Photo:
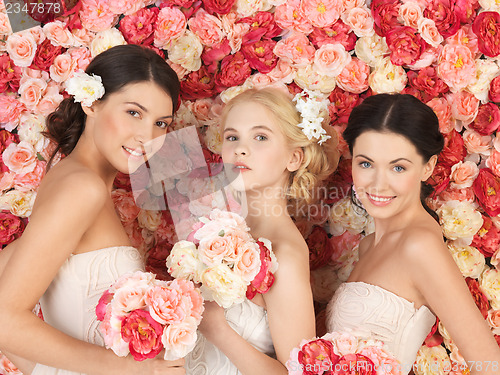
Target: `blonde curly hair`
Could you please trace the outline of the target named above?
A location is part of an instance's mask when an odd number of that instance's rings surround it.
[[[314,197],[313,191],[336,169],[339,159],[339,153],[337,148],[338,140],[336,132],[329,124],[328,114],[324,115],[323,127],[331,138],[320,146],[315,139],[309,140],[298,125],[301,121],[301,117],[292,100],[290,95],[277,88],[264,88],[262,89],[249,89],[232,98],[224,107],[221,118],[222,127],[224,127],[227,116],[231,109],[242,103],[254,102],[264,106],[272,114],[291,148],[301,147],[303,154],[303,159],[299,168],[295,171],[290,173],[290,179],[286,188],[287,198],[297,200],[299,205],[313,203]]]

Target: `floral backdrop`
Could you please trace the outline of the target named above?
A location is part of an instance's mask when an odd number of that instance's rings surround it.
[[[56,18],[46,14],[33,14],[43,25],[12,34],[4,4],[0,5],[0,246],[5,246],[21,235],[29,219],[31,209],[52,145],[42,136],[46,117],[67,95],[62,85],[75,71],[85,68],[93,57],[114,45],[133,43],[151,48],[166,59],[182,81],[182,101],[175,124],[176,130],[192,124],[197,127],[207,161],[218,161],[221,143],[219,115],[224,102],[243,90],[252,87],[277,86],[295,93],[305,88],[318,91],[328,97],[331,125],[339,133],[341,160],[338,168],[328,181],[327,192],[321,204],[309,207],[309,219],[296,221],[310,248],[311,277],[318,319],[318,335],[324,332],[322,318],[326,304],[339,284],[347,278],[357,258],[357,244],[362,237],[373,230],[373,221],[354,207],[350,200],[350,155],[341,136],[351,109],[372,93],[400,92],[412,94],[428,104],[436,112],[446,143],[433,175],[428,182],[436,189],[428,203],[438,214],[449,249],[467,282],[478,307],[495,335],[500,334],[500,138],[496,135],[500,122],[500,2],[493,0],[174,0],[82,0],[65,3],[63,14]],[[176,239],[172,217],[168,211],[147,211],[135,206],[127,176],[118,175],[113,193],[116,208],[134,245],[148,253],[148,269],[166,277],[164,261]],[[436,324],[417,356],[416,374],[460,374],[449,369],[449,365],[464,361],[443,325]],[[0,361],[0,375],[19,372],[3,357]]]

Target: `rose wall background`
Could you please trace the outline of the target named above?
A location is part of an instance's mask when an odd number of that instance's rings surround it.
[[[495,335],[500,334],[500,140],[496,133],[500,123],[500,4],[494,0],[287,0],[83,0],[66,5],[66,13],[54,20],[43,14],[33,14],[43,26],[12,34],[3,3],[0,7],[0,241],[2,248],[20,236],[28,221],[31,209],[52,145],[42,136],[45,118],[67,94],[62,85],[76,70],[84,69],[94,56],[114,45],[132,43],[147,46],[166,58],[182,80],[182,102],[175,124],[176,129],[191,125],[197,126],[207,161],[218,162],[221,141],[218,117],[224,102],[248,87],[278,86],[295,93],[305,88],[322,92],[330,101],[331,124],[340,136],[339,148],[342,156],[337,172],[329,178],[323,203],[309,207],[309,220],[298,220],[297,224],[310,246],[311,277],[318,315],[318,335],[323,333],[322,315],[327,302],[340,282],[346,280],[357,257],[356,246],[362,237],[373,230],[373,221],[350,204],[350,163],[348,151],[341,135],[352,108],[373,93],[398,92],[411,93],[429,105],[437,114],[446,144],[430,182],[436,189],[428,204],[437,211],[449,249],[461,270],[479,308]],[[133,244],[148,253],[148,269],[166,277],[164,260],[176,239],[171,214],[167,211],[147,211],[135,207],[127,175],[119,175],[116,180],[113,200]],[[439,369],[422,366],[426,373],[445,374],[445,364],[464,360],[442,325],[436,325],[418,354],[418,364],[439,363]],[[0,363],[0,374],[10,374],[18,371],[3,357]]]

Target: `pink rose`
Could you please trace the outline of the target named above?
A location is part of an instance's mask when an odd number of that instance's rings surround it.
[[[361,37],[366,36],[370,36],[374,34],[374,22],[369,9],[365,7],[355,7],[342,14],[342,21],[352,29],[357,36]]]
[[[396,65],[410,65],[416,62],[420,57],[422,53],[426,48],[426,43],[415,29],[405,26],[400,26],[389,30],[386,34],[386,38],[387,44],[391,52],[391,62]]]
[[[277,81],[282,82],[286,84],[291,83],[295,74],[295,70],[293,68],[289,63],[282,60],[278,59],[276,67],[267,74],[273,81]]]
[[[342,8],[342,1],[338,0],[300,0],[300,12],[310,21],[313,26],[318,27],[326,27],[330,26],[334,23],[339,19]]]
[[[438,30],[445,38],[451,36],[456,33],[460,26],[460,21],[456,14],[454,10],[455,1],[445,0],[428,0],[426,4],[424,11],[424,17],[428,18],[434,21]]]
[[[11,131],[18,125],[20,117],[23,112],[27,110],[23,103],[12,96],[0,95],[0,108],[3,108],[0,112],[0,123],[5,130]]]
[[[12,143],[3,151],[2,156],[3,161],[8,168],[13,172],[19,174],[23,174],[31,172],[35,169],[37,160],[35,151],[32,145],[25,141],[21,141],[18,145]]]
[[[228,14],[231,10],[231,9],[235,3],[235,0],[202,0],[203,4],[204,7],[206,11],[212,14],[221,14],[219,15]]]
[[[203,304],[204,302],[203,298],[199,289],[195,287],[194,282],[182,279],[174,279],[170,285],[172,288],[176,288],[180,290],[182,294],[184,299],[189,297],[191,308],[191,315],[196,321],[198,323],[201,321],[204,308]]]
[[[204,263],[209,266],[213,266],[221,263],[226,254],[230,245],[225,237],[216,236],[216,237],[201,240],[199,246],[198,250],[201,258]]]
[[[77,70],[85,70],[92,59],[90,50],[88,48],[82,47],[80,48],[70,48],[67,52],[71,57],[72,60],[75,65],[74,69]]]
[[[496,310],[490,309],[488,312],[487,322],[492,329],[494,333],[496,333],[500,332],[500,310]]]
[[[420,21],[418,25],[418,30],[423,40],[431,46],[436,47],[442,43],[444,39],[442,35],[439,32],[433,20],[425,18]]]
[[[28,78],[21,83],[19,90],[20,97],[20,101],[24,103],[28,109],[35,109],[44,93],[46,88],[47,88],[47,84],[45,80],[37,78]]]
[[[238,21],[240,23],[246,23],[250,28],[248,32],[244,35],[243,40],[243,44],[249,43],[253,43],[259,40],[264,39],[271,39],[279,36],[282,31],[275,21],[273,13],[261,11],[253,16],[243,18]]]
[[[318,48],[326,44],[335,43],[339,43],[343,45],[346,51],[350,51],[353,50],[357,39],[355,34],[350,27],[346,25],[343,21],[339,19],[336,23],[328,27],[322,28],[316,28],[310,33],[309,38],[312,44],[317,48]]]
[[[452,113],[453,117],[458,120],[462,121],[464,125],[470,124],[475,118],[478,112],[479,105],[479,101],[474,95],[467,91],[463,90],[455,93],[452,93],[446,96],[448,101],[451,103]]]
[[[190,304],[187,304],[180,291],[175,288],[170,288],[167,282],[165,282],[150,288],[145,295],[145,299],[146,305],[150,307],[149,311],[154,320],[162,324],[177,324],[184,320],[190,312]]]
[[[68,79],[73,73],[76,69],[76,65],[74,61],[69,54],[65,53],[60,55],[59,55],[54,59],[53,64],[49,68],[51,80],[52,79],[57,82],[61,83]]]
[[[298,361],[303,368],[317,369],[325,369],[322,371],[326,372],[331,369],[335,368],[334,366],[338,363],[340,358],[334,351],[333,345],[330,341],[322,339],[317,339],[307,342],[306,344],[302,345],[298,354]],[[317,372],[308,372],[311,374],[317,373],[322,374],[321,370]]]
[[[221,21],[216,17],[209,14],[201,8],[194,16],[189,19],[188,23],[190,30],[196,34],[200,39],[201,43],[206,46],[212,46],[222,41],[224,34]]]
[[[477,131],[481,135],[490,135],[497,131],[497,130],[500,125],[500,110],[496,104],[490,102],[480,106],[475,120],[468,126],[473,130]]]
[[[119,17],[111,11],[107,0],[81,0],[82,7],[79,13],[79,17],[83,26],[90,31],[97,32],[103,31],[109,29],[115,25]]]
[[[112,2],[110,2],[110,9],[113,13],[117,14],[121,14],[128,15],[136,13],[141,8],[146,5],[147,1],[127,0],[115,0]]]
[[[451,107],[446,99],[442,97],[437,97],[432,99],[426,103],[429,107],[433,109],[438,118],[440,131],[441,133],[446,134],[452,131],[455,127],[455,120],[451,116]]]
[[[300,0],[291,0],[293,1],[288,1],[283,4],[276,7],[274,15],[276,23],[283,29],[288,29],[298,33],[308,34],[312,32],[313,26],[307,18],[303,13],[299,11]]]
[[[484,155],[490,155],[491,150],[492,146],[491,141],[491,136],[482,136],[478,133],[474,131],[470,130],[465,130],[463,134],[463,140],[465,145],[468,152],[472,154],[478,153]]]
[[[50,93],[52,94],[47,94],[42,97],[35,108],[35,112],[40,114],[44,116],[47,116],[54,111],[55,111],[64,98],[63,96],[58,93]]]
[[[224,90],[225,88],[239,85],[243,84],[247,78],[251,75],[251,69],[249,64],[241,52],[238,52],[233,55],[226,56],[221,63],[220,70],[216,76],[215,79],[217,89],[220,91]]]
[[[400,25],[398,20],[399,10],[400,5],[398,0],[374,0],[370,3],[372,15],[374,19],[374,28],[376,33],[380,36],[384,37],[387,32],[395,27]]]
[[[6,45],[6,49],[8,53],[14,64],[20,67],[27,67],[31,65],[36,54],[37,44],[32,34],[28,32],[18,33],[12,34],[8,37]]]
[[[492,221],[491,218],[486,215],[482,215],[483,219],[483,225],[479,230],[474,236],[471,246],[475,247],[486,257],[492,257],[494,253],[500,249],[500,229],[495,226]]]
[[[352,93],[359,94],[365,91],[369,88],[368,79],[370,72],[370,67],[366,63],[359,59],[354,56],[351,60],[336,78],[338,86],[343,89]]]
[[[493,149],[489,157],[486,161],[486,166],[492,170],[496,175],[500,177],[500,152],[495,149]]]
[[[220,61],[231,53],[231,48],[229,40],[226,37],[222,42],[215,45],[211,47],[205,47],[202,53],[201,57],[205,65],[200,68],[206,68],[207,71],[212,74],[218,70]]]
[[[402,3],[399,9],[399,19],[403,22],[404,26],[409,26],[418,29],[418,24],[423,18],[423,10],[421,6],[416,2],[412,1]]]
[[[141,310],[133,310],[122,322],[121,334],[124,341],[129,343],[129,349],[131,354],[136,361],[141,361],[150,358],[154,358],[163,348],[162,340],[161,340],[163,333],[163,327],[151,317],[148,312]]]
[[[375,375],[376,373],[374,369],[376,368],[374,362],[368,357],[362,354],[356,353],[351,354],[347,354],[341,357],[338,361],[336,365],[340,368],[345,368],[346,370],[342,370],[343,374],[341,375]]]
[[[500,214],[500,177],[496,176],[489,168],[481,168],[479,173],[473,184],[473,188],[479,204],[489,216],[493,217]]]
[[[330,260],[334,264],[341,263],[341,259],[345,258],[346,255],[352,252],[355,247],[358,246],[362,236],[358,233],[354,234],[346,230],[342,235],[336,236],[329,238],[330,245],[333,249]]]
[[[476,164],[470,161],[460,162],[452,166],[450,178],[451,182],[450,187],[457,189],[461,189],[471,187],[473,182],[479,173],[479,169]]]
[[[11,362],[10,362],[8,358],[1,353],[0,354],[0,369],[4,370],[6,375],[22,375],[22,372]]]
[[[154,27],[156,23],[159,11],[159,8],[155,7],[151,8],[143,8],[133,14],[125,16],[120,22],[119,29],[127,42],[131,44],[150,44],[155,29]]]
[[[470,188],[466,188],[456,189],[448,188],[441,192],[438,197],[442,202],[446,202],[454,200],[460,201],[464,201],[472,204],[475,200],[475,196],[472,187],[468,187]]]
[[[476,65],[470,49],[461,45],[445,45],[441,52],[438,62],[438,75],[445,83],[456,91],[458,91],[464,88],[476,78]]]
[[[254,298],[257,293],[261,294],[265,293],[270,289],[273,284],[275,279],[274,274],[270,271],[272,266],[272,261],[269,249],[265,245],[262,241],[257,241],[257,245],[259,246],[260,250],[260,255],[261,265],[260,269],[258,273],[248,286],[246,293],[246,297],[250,299]]]
[[[263,74],[268,73],[277,66],[278,58],[273,52],[273,50],[276,45],[275,41],[271,39],[263,39],[265,40],[260,40],[252,44],[246,44],[242,46],[241,51],[249,63],[250,67],[257,70]]]
[[[0,93],[7,92],[17,92],[19,85],[19,81],[22,73],[21,68],[14,64],[7,53],[0,55]]]
[[[460,44],[469,48],[474,56],[477,58],[481,53],[478,46],[478,39],[477,35],[473,31],[471,25],[467,24],[461,27],[455,34],[447,38],[446,41],[447,44]]]
[[[313,60],[315,52],[315,48],[309,43],[309,41],[305,35],[300,33],[292,33],[288,38],[278,41],[274,49],[274,53],[285,61],[298,67],[304,67],[310,64]]]
[[[351,56],[341,44],[335,43],[337,44],[326,44],[322,46],[314,53],[313,68],[315,71],[323,75],[334,77],[338,75],[346,66],[351,60]]]
[[[248,282],[252,281],[260,270],[261,266],[261,263],[259,247],[252,242],[247,242],[239,246],[238,251],[240,255],[237,261],[234,266],[234,270],[246,281]]]
[[[489,100],[498,104],[500,103],[500,76],[496,76],[490,83],[490,87],[488,96]]]
[[[113,298],[114,294],[115,293],[111,293],[108,289],[102,295],[100,298],[96,307],[96,313],[97,319],[102,322],[105,318],[105,316],[107,311],[107,307]]]
[[[162,343],[165,348],[165,360],[173,360],[181,358],[188,354],[194,347],[196,342],[197,336],[196,330],[197,326],[194,318],[188,317],[181,323],[174,325],[167,326],[164,331],[161,340]]]
[[[160,11],[156,21],[154,33],[154,45],[159,48],[164,48],[169,46],[172,41],[182,36],[186,30],[187,22],[186,18],[182,12],[177,8],[164,7]]]
[[[478,0],[454,0],[454,10],[461,23],[467,24],[476,18],[478,8],[480,7]]]
[[[2,228],[2,231],[0,231],[0,246],[6,245],[12,242],[20,236],[24,230],[26,223],[19,217],[10,213],[11,212],[0,211],[0,228]]]
[[[57,20],[52,22],[48,23],[43,26],[43,30],[47,38],[47,39],[51,41],[53,45],[62,47],[67,48],[73,46],[74,42],[75,42],[71,33],[63,22]]]
[[[475,19],[472,26],[472,30],[478,36],[478,46],[480,51],[485,55],[491,57],[497,57],[500,53],[500,43],[498,43],[498,35],[500,32],[500,14],[495,11],[483,11]]]
[[[121,220],[126,223],[134,221],[137,217],[139,213],[140,209],[135,202],[134,197],[132,192],[128,192],[122,189],[116,189],[112,191],[111,196],[118,212]]]
[[[14,181],[13,181],[17,189],[17,190],[21,191],[26,192],[30,190],[36,190],[38,187],[43,176],[44,176],[46,167],[46,162],[37,160],[36,165],[33,171],[23,174],[16,174]]]

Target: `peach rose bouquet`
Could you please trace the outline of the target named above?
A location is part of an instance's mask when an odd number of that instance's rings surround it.
[[[179,241],[173,247],[166,261],[168,271],[174,278],[190,280],[201,284],[201,293],[206,300],[217,302],[222,308],[227,308],[234,304],[241,303],[245,298],[252,299],[258,293],[262,294],[268,291],[274,282],[274,275],[278,266],[270,241],[264,238],[253,239],[244,220],[240,215],[214,208],[207,217],[201,217],[194,226],[194,230],[188,237],[188,241]]]
[[[126,356],[130,353],[136,361],[140,361],[157,356],[165,348],[164,360],[173,360],[182,358],[194,348],[197,337],[197,328],[200,322],[204,308],[200,291],[191,281],[181,280],[165,281],[156,279],[153,273],[138,271],[131,274],[127,274],[118,279],[110,288],[103,293],[96,307],[96,316],[101,323],[99,329],[103,335],[106,348],[112,349],[117,356]]]
[[[286,364],[289,375],[320,375],[324,374],[337,375],[351,374],[374,375],[398,375],[402,373],[402,365],[386,348],[383,342],[368,338],[359,337],[351,333],[334,331],[319,338],[314,338],[310,340],[303,340],[298,347],[293,349]]]

